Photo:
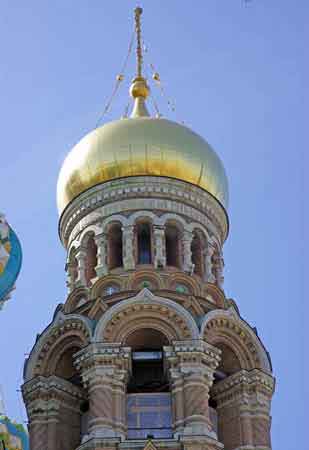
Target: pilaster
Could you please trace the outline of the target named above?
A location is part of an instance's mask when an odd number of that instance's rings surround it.
[[[78,249],[75,256],[77,260],[78,264],[77,271],[77,276],[76,285],[81,286],[86,286],[86,249],[82,246],[78,248]]]
[[[105,233],[100,234],[94,237],[96,245],[97,245],[97,265],[95,268],[97,276],[100,277],[105,275],[108,273],[108,269],[106,261],[107,257],[107,253],[106,249],[107,243],[107,237]]]
[[[243,370],[217,383],[212,390],[212,396],[216,400],[219,426],[219,440],[224,443],[228,441],[231,448],[258,449],[262,448],[267,449],[271,449],[270,434],[270,405],[274,387],[274,380],[272,376],[263,372],[259,369],[255,369],[250,372]]]
[[[124,269],[127,270],[131,270],[135,269],[134,245],[134,225],[127,225],[129,226],[125,226],[122,228],[123,238],[123,261]]]
[[[215,275],[213,273],[212,267],[213,261],[212,261],[215,250],[215,247],[214,247],[208,243],[206,251],[205,259],[206,273],[206,280],[211,283],[215,283],[216,281]]]
[[[154,258],[154,262],[155,268],[161,268],[166,266],[166,262],[165,241],[165,228],[162,226],[154,226],[153,228],[154,244],[155,253]]]
[[[31,450],[60,450],[63,448],[76,448],[80,441],[80,405],[84,398],[84,393],[80,388],[63,379],[53,376],[47,378],[39,376],[23,385],[22,390],[24,399],[27,409],[29,424],[29,428],[30,446]]]
[[[83,383],[87,387],[89,396],[89,416],[88,435],[84,437],[83,442],[93,439],[106,439],[115,438],[124,439],[126,430],[125,396],[127,379],[129,374],[131,361],[130,356],[130,349],[126,347],[121,347],[120,344],[93,343],[76,354],[75,359],[75,365],[82,375]]]
[[[189,341],[176,341],[172,347],[165,347],[165,355],[168,363],[172,389],[172,397],[174,417],[175,436],[208,436],[216,439],[216,434],[213,429],[209,416],[208,397],[209,399],[209,390],[213,382],[213,377],[214,371],[219,363],[220,350],[201,340]]]
[[[75,286],[76,276],[77,268],[73,263],[69,261],[66,265],[65,269],[67,273],[67,277],[66,284],[68,289],[68,293],[70,293],[74,290]]]
[[[186,231],[186,229],[183,233],[182,241],[183,243],[183,270],[186,272],[191,273],[191,272],[193,268],[192,259],[192,255],[191,246],[193,238],[193,233],[190,231]]]

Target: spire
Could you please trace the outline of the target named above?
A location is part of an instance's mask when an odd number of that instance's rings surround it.
[[[135,28],[137,45],[136,46],[136,76],[133,80],[130,89],[130,93],[134,100],[134,105],[133,110],[131,116],[133,118],[140,117],[149,116],[149,114],[145,104],[145,101],[149,94],[149,88],[144,77],[143,78],[142,71],[143,59],[141,39],[141,20],[142,8],[138,7],[134,9],[135,17]]]

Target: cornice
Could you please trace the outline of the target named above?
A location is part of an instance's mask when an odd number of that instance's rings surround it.
[[[112,213],[110,208],[111,204],[115,205],[117,202],[140,199],[159,199],[173,201],[192,208],[196,210],[196,214],[200,212],[208,222],[208,226],[215,226],[219,231],[221,243],[226,239],[228,232],[228,216],[224,209],[212,195],[200,188],[178,180],[170,179],[163,177],[133,177],[115,180],[98,185],[81,194],[67,206],[59,221],[59,235],[64,245],[67,246],[69,239],[72,240],[71,233],[78,223],[90,213],[94,212],[96,216],[92,216],[92,223],[93,223]],[[154,205],[149,205],[149,209],[153,209]]]

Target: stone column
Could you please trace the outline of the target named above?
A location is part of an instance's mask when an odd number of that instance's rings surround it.
[[[78,272],[77,276],[76,285],[81,286],[86,286],[86,260],[87,252],[85,248],[83,247],[79,247],[76,252],[75,256],[77,260],[78,264],[77,270]]]
[[[165,267],[166,265],[166,261],[165,240],[165,230],[164,226],[154,226],[153,228],[154,244],[155,253],[154,258],[154,264],[155,268]]]
[[[209,416],[208,400],[209,396],[209,390],[213,382],[213,377],[214,371],[219,363],[220,357],[220,351],[214,347],[201,340],[195,340],[193,341],[176,341],[172,347],[165,347],[165,355],[170,367],[170,378],[172,382],[172,389],[175,430],[176,435],[188,436],[192,436],[196,435],[216,438],[216,434],[213,430]]]
[[[96,245],[97,245],[97,265],[95,268],[96,273],[98,277],[104,276],[108,273],[108,269],[106,260],[107,258],[107,248],[106,250],[107,242],[107,237],[105,233],[101,233],[101,234],[94,237]]]
[[[221,289],[224,283],[224,277],[223,273],[224,265],[224,261],[222,252],[221,249],[218,253],[218,254],[216,257],[216,262],[215,260],[216,266],[216,272],[217,284]]]
[[[205,271],[206,275],[206,279],[205,281],[212,283],[216,283],[216,279],[212,271],[212,263],[213,265],[212,259],[215,251],[215,247],[208,243],[206,251],[205,259],[205,263],[206,269]]]
[[[82,375],[83,382],[88,389],[89,399],[89,424],[88,435],[84,436],[84,441],[91,439],[113,439],[115,438],[124,439],[126,430],[125,400],[126,384],[131,361],[129,348],[121,347],[117,344],[101,343],[93,343],[76,354],[75,359],[75,365]]]
[[[75,287],[75,273],[73,272],[77,271],[77,267],[73,266],[75,265],[71,263],[73,262],[68,262],[65,269],[67,273],[67,277],[66,284],[68,289],[68,293],[69,293],[73,291]]]
[[[123,239],[123,260],[124,270],[131,270],[135,269],[134,247],[134,225],[130,225],[122,227]]]
[[[228,448],[256,448],[271,449],[270,436],[270,404],[274,386],[274,381],[272,377],[258,369],[250,371],[243,370],[217,383],[212,389],[212,394],[217,403],[218,423],[218,439]]]
[[[182,435],[184,430],[184,421],[185,417],[184,404],[184,383],[183,376],[178,369],[170,369],[170,377],[169,375],[170,381],[171,390],[172,406],[172,412],[174,435],[177,436]]]
[[[182,237],[183,265],[183,270],[186,272],[191,273],[193,269],[192,258],[191,246],[193,238],[193,233],[185,230],[183,233]]]
[[[75,449],[80,443],[80,405],[84,398],[84,394],[80,388],[63,379],[53,376],[47,378],[39,376],[24,384],[22,388],[23,396],[26,406],[29,422],[30,446],[31,450],[68,450]]]

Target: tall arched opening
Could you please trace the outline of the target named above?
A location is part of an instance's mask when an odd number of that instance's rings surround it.
[[[109,226],[107,233],[108,243],[108,266],[109,270],[115,269],[123,266],[123,246],[122,225],[119,223],[114,223]]]
[[[137,223],[136,228],[137,252],[137,264],[152,264],[152,233],[151,224],[147,221],[144,221]]]
[[[193,235],[193,237],[191,245],[191,255],[193,267],[194,267],[193,272],[197,275],[201,277],[205,276],[204,275],[205,270],[204,257],[206,245],[206,241],[204,237],[200,231],[198,230],[194,230]]]
[[[143,328],[135,331],[126,338],[125,345],[131,347],[132,351],[132,370],[130,379],[127,388],[127,415],[128,439],[140,439],[149,436],[156,438],[166,438],[172,437],[172,418],[171,397],[169,383],[167,375],[164,369],[164,356],[163,347],[169,344],[167,337],[159,331],[151,328]]]
[[[91,280],[95,278],[96,276],[96,271],[95,269],[97,265],[97,246],[94,239],[93,235],[92,235],[88,237],[86,244],[86,254],[85,269],[85,273],[86,285],[89,286],[91,285]]]
[[[176,224],[172,223],[167,223],[165,227],[165,239],[166,261],[166,265],[174,267],[181,268],[181,249],[181,232],[179,228]]]

